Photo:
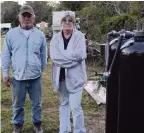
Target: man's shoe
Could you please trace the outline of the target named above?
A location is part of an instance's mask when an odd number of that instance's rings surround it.
[[[42,128],[41,125],[33,125],[34,127],[35,133],[44,133]]]
[[[22,126],[19,125],[15,125],[14,129],[12,133],[21,133],[22,130]]]

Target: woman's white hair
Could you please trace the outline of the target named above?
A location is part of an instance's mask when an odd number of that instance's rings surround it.
[[[69,16],[73,21],[75,24],[75,16],[74,12],[70,11],[66,11],[62,17],[61,19],[61,23],[63,19]]]

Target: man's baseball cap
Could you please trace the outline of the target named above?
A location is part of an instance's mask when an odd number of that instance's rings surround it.
[[[34,15],[34,11],[32,7],[28,5],[25,5],[21,7],[20,10],[19,14],[21,15],[26,12],[30,13],[30,14]]]

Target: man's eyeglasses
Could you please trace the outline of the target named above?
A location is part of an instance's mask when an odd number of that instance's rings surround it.
[[[62,22],[67,23],[65,22],[69,23],[73,23],[73,20],[71,19],[63,19]]]

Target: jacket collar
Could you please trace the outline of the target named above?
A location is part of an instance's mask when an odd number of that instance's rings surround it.
[[[77,31],[79,30],[73,29],[72,35],[69,41],[67,48],[67,50],[72,50],[73,48],[73,46],[75,42],[75,38],[77,34]],[[59,33],[59,40],[60,44],[59,42],[59,47],[62,51],[64,48],[64,46],[62,34],[62,29]]]
[[[23,31],[21,30],[23,30],[20,25],[18,27],[20,32],[23,33]],[[32,30],[32,33],[35,29],[35,28],[34,26],[31,30]]]

